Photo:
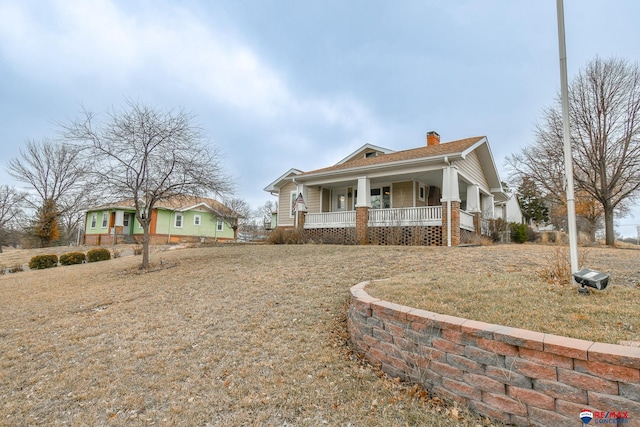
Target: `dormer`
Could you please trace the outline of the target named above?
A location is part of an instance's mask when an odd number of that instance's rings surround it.
[[[365,158],[375,157],[386,154],[392,153],[395,151],[381,147],[371,144],[365,144],[349,155],[337,163],[335,164],[338,165],[343,164],[351,161],[356,159]]]

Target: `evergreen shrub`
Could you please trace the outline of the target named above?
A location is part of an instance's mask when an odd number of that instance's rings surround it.
[[[97,249],[92,249],[87,252],[86,257],[87,262],[95,262],[107,260],[111,260],[111,253],[108,249],[104,248],[95,248]]]
[[[86,258],[85,254],[81,252],[69,252],[71,253],[64,254],[60,256],[59,260],[61,265],[68,265],[81,264]]]
[[[31,258],[29,262],[29,268],[34,270],[37,269],[45,269],[49,268],[56,267],[58,263],[58,256],[54,254],[48,255],[38,255]]]

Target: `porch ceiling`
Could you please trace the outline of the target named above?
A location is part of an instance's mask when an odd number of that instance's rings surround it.
[[[417,181],[430,186],[442,188],[442,169],[416,172],[415,171],[403,172],[391,175],[369,177],[372,186],[394,183],[396,182]],[[337,178],[317,180],[318,181],[310,180],[307,182],[301,182],[305,185],[312,187],[320,187],[332,189],[350,187],[356,187],[358,182],[358,176],[338,177]],[[359,176],[367,176],[365,173]]]

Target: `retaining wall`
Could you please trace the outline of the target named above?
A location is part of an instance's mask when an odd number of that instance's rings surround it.
[[[640,348],[592,342],[480,322],[412,308],[373,298],[364,290],[369,281],[351,287],[351,301],[348,318],[348,328],[352,344],[370,363],[380,366],[387,374],[419,384],[438,395],[459,402],[476,412],[507,424],[522,426],[581,426],[580,412],[586,408],[594,413],[592,425],[616,424],[615,416],[619,416],[618,425],[640,426]]]

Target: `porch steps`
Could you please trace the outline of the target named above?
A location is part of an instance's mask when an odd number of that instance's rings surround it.
[[[138,242],[130,235],[118,235],[118,243],[123,244],[135,244]]]

